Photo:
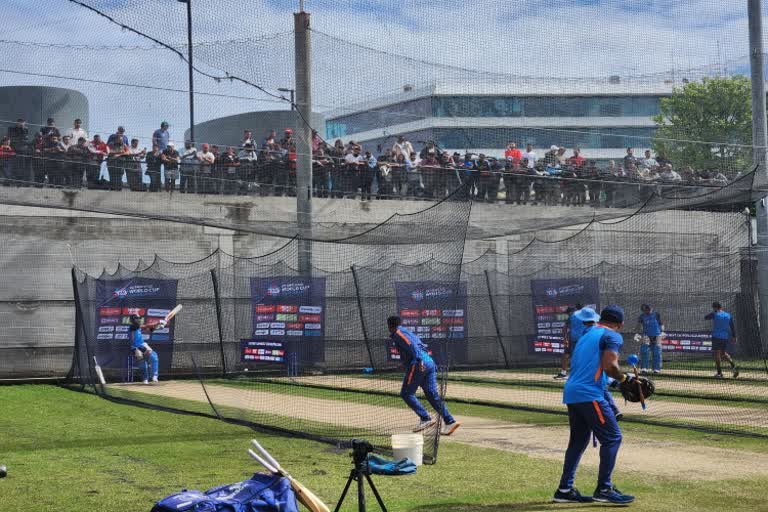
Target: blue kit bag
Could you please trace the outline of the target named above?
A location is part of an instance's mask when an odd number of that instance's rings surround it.
[[[294,492],[288,480],[280,476],[256,473],[251,479],[237,483],[215,487],[204,492],[193,490],[185,490],[167,497],[157,502],[150,512],[299,512]]]

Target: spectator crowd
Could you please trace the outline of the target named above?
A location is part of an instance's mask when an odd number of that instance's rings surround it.
[[[726,185],[728,181],[722,173],[683,168],[678,173],[667,158],[645,151],[643,156],[636,156],[630,147],[622,161],[609,161],[606,167],[599,168],[595,161],[586,159],[576,146],[569,155],[564,147],[553,146],[541,155],[528,143],[522,151],[512,142],[505,149],[503,158],[471,153],[460,154],[442,150],[432,141],[418,149],[401,134],[391,147],[380,148],[375,155],[353,141],[328,144],[313,130],[312,144],[313,184],[315,197],[375,199],[414,198],[440,200],[464,184],[475,201],[529,204],[605,207],[631,205],[648,198],[655,192],[683,185],[701,187]],[[152,137],[151,148],[141,147],[138,138],[129,139],[122,126],[104,140],[99,134],[89,138],[79,118],[62,134],[52,118],[33,135],[22,118],[17,120],[0,142],[0,178],[5,186],[42,186],[46,184],[64,187],[157,192],[161,191],[197,194],[249,194],[263,196],[295,196],[297,155],[292,129],[285,129],[279,139],[275,129],[259,142],[250,130],[245,130],[239,146],[196,145],[189,140],[179,149],[170,138],[168,122],[162,122]]]

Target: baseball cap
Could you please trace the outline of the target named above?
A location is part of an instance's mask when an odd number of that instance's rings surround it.
[[[292,134],[293,132],[294,131],[290,128],[287,128],[283,131],[288,134]]]
[[[556,145],[551,145],[550,150],[554,151],[559,149],[560,148]]]
[[[588,307],[584,307],[573,314],[579,320],[583,322],[598,322],[601,317],[593,309]]]
[[[168,142],[167,146],[170,147],[175,147],[175,144],[172,142]]]
[[[600,315],[600,320],[613,323],[624,323],[624,310],[620,306],[614,305],[610,305],[605,307],[602,311]]]

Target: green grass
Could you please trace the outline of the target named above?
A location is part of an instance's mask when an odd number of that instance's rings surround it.
[[[247,478],[256,467],[244,453],[250,438],[257,437],[298,478],[333,506],[340,493],[350,467],[349,457],[328,445],[266,434],[213,419],[168,413],[112,403],[91,395],[48,386],[0,387],[0,401],[3,407],[3,428],[0,440],[0,459],[9,466],[9,477],[0,481],[0,509],[17,512],[80,511],[148,511],[155,500],[183,488],[203,488]],[[513,453],[453,444],[443,444],[438,465],[421,467],[415,476],[394,478],[373,477],[391,511],[499,512],[503,511],[598,510],[605,506],[553,506],[549,501],[560,473],[560,463]],[[685,512],[718,510],[741,511],[765,510],[764,492],[766,481],[724,479],[717,482],[683,482],[623,471],[619,464],[615,478],[624,491],[638,495],[638,501],[630,510]],[[591,468],[581,469],[576,483],[586,492],[591,491],[596,472]],[[344,510],[357,510],[354,499],[348,499]]]

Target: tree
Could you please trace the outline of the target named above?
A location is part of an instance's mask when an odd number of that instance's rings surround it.
[[[705,78],[700,82],[687,83],[683,88],[675,88],[671,97],[661,99],[660,107],[661,113],[653,118],[659,126],[653,141],[653,147],[656,152],[667,157],[679,167],[690,166],[696,171],[709,170],[748,170],[752,162],[751,138],[752,134],[751,93],[751,82],[747,77],[739,75],[725,78]]]

